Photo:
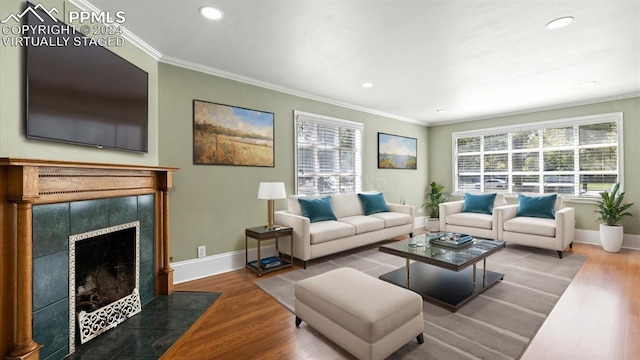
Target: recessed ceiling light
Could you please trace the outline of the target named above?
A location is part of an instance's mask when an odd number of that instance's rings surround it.
[[[447,109],[439,109],[435,111],[438,113],[446,113],[447,111]]]
[[[375,85],[371,82],[365,82],[361,84],[362,88],[370,88],[374,86]]]
[[[586,81],[578,84],[578,86],[583,87],[588,87],[595,86],[597,83],[597,81]]]
[[[222,11],[216,8],[209,6],[204,6],[200,8],[200,13],[205,17],[212,20],[218,20],[222,19],[224,15]]]
[[[570,16],[565,16],[567,17],[561,17],[553,20],[546,24],[545,27],[550,30],[553,30],[562,28],[567,26],[573,22],[574,21],[574,17]]]

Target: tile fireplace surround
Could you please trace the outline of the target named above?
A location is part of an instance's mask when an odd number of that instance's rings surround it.
[[[169,211],[168,194],[172,186],[172,174],[179,169],[171,167],[87,163],[9,158],[0,158],[0,359],[40,359],[42,345],[34,341],[33,326],[34,297],[33,266],[34,262],[33,231],[40,226],[34,223],[40,217],[33,210],[41,205],[66,204],[79,204],[87,200],[100,200],[107,205],[130,201],[141,206],[150,200],[154,215],[152,226],[153,257],[155,282],[154,295],[171,294],[173,290],[173,271],[169,262]]]

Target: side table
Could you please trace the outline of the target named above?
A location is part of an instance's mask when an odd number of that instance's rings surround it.
[[[287,267],[293,267],[293,229],[289,227],[282,227],[268,231],[265,226],[258,226],[260,227],[248,228],[245,231],[245,259],[246,267],[257,271],[257,275],[260,276],[265,273],[281,269]],[[278,250],[278,238],[288,236],[289,235],[291,243],[291,255],[289,261],[280,258],[282,264],[268,268],[263,268],[260,264],[261,258],[261,242],[264,240],[276,239],[276,250]],[[249,261],[248,256],[248,237],[257,240],[257,260],[253,261]]]

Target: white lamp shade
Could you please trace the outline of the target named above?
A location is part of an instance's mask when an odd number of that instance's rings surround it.
[[[283,182],[261,182],[259,186],[258,199],[265,199],[269,200],[276,199],[282,199],[286,198],[285,186]]]

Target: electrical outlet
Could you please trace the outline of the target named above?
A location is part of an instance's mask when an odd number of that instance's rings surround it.
[[[420,208],[418,209],[418,213],[422,214],[424,211],[424,209]]]
[[[197,247],[197,254],[198,258],[201,258],[206,256],[206,246],[202,245]]]

